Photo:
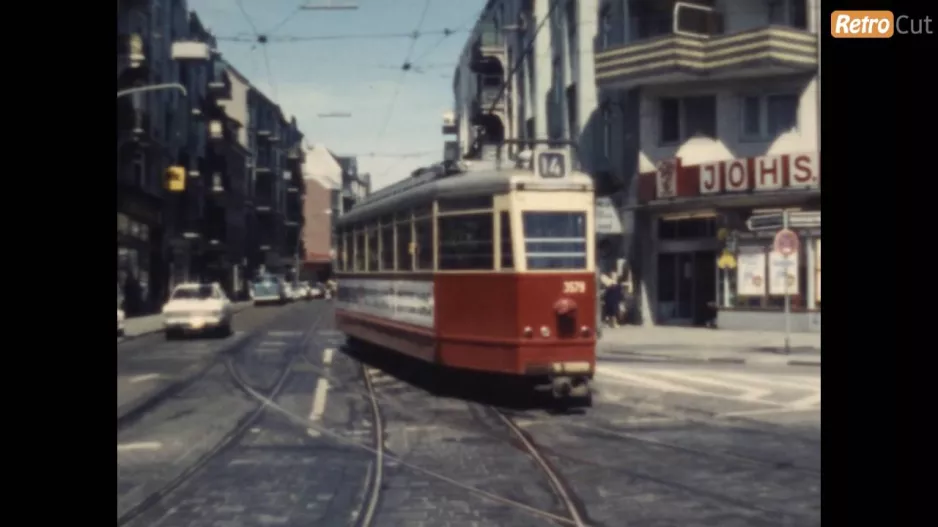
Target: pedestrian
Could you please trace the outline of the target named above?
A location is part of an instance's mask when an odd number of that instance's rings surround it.
[[[618,277],[616,271],[612,270],[601,275],[601,281],[603,288],[603,320],[607,326],[614,328],[618,327],[617,319],[622,298],[622,289],[618,282]]]

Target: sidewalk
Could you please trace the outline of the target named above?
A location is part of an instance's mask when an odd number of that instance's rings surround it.
[[[124,337],[119,337],[117,342],[121,342],[154,333],[162,331],[163,327],[163,319],[161,314],[155,314],[146,316],[129,318],[125,320],[124,327]],[[235,302],[233,305],[234,313],[237,313],[251,306],[252,301],[244,301],[242,302]]]
[[[616,356],[698,363],[704,362],[730,363],[756,365],[821,366],[821,337],[819,333],[792,333],[790,337],[791,354],[784,354],[784,332],[736,331],[713,329],[659,326],[654,327],[626,326],[614,329],[604,328],[598,347],[598,353]]]

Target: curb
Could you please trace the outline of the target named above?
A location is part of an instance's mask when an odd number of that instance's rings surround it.
[[[775,365],[771,363],[761,363],[757,361],[749,361],[745,358],[731,357],[711,357],[707,358],[685,357],[678,357],[635,352],[622,350],[610,350],[606,352],[621,355],[626,355],[637,358],[646,359],[653,359],[649,362],[666,362],[678,364],[715,364],[760,365]],[[788,366],[811,367],[821,367],[821,361],[792,359],[782,364]]]
[[[141,332],[134,335],[126,335],[119,337],[118,336],[117,345],[151,335],[163,332],[162,328]],[[235,310],[234,310],[233,314],[238,314],[253,306],[254,305],[247,305]]]

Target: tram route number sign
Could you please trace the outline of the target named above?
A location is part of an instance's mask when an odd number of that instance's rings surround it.
[[[568,169],[568,158],[565,152],[554,150],[546,150],[538,153],[536,159],[536,168],[538,177],[557,179],[563,178],[567,175]]]
[[[794,231],[787,229],[782,229],[776,233],[773,246],[774,250],[786,258],[787,258],[796,253],[799,248],[799,240],[797,235]]]

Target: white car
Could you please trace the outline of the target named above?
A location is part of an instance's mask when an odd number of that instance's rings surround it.
[[[178,286],[173,290],[169,301],[163,308],[164,327],[166,338],[170,339],[187,334],[211,332],[223,337],[229,336],[232,332],[232,320],[233,316],[232,305],[219,284],[215,283],[210,284],[186,283]]]

